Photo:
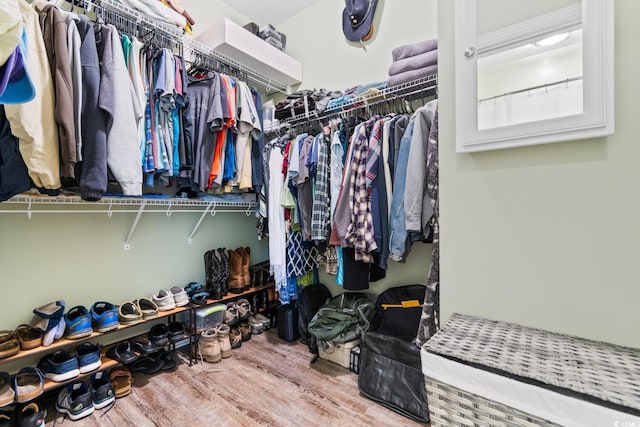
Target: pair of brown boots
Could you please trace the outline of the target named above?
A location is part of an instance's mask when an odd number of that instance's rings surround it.
[[[229,268],[228,291],[234,293],[239,294],[250,288],[251,284],[251,279],[249,271],[250,259],[250,247],[241,247],[233,250],[229,250]]]

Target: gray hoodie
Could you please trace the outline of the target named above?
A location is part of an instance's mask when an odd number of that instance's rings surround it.
[[[83,97],[82,108],[82,162],[77,163],[76,177],[78,180],[82,200],[96,201],[101,199],[107,188],[107,154],[106,131],[106,111],[101,108],[100,91],[100,69],[93,25],[82,15],[76,24],[82,41],[80,49],[82,69]]]

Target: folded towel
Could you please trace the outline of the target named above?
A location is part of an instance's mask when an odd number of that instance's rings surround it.
[[[392,50],[392,57],[393,61],[396,61],[405,58],[418,55],[424,53],[437,49],[437,39],[433,39],[431,40],[400,46]]]
[[[437,65],[432,65],[426,67],[414,70],[407,71],[403,73],[397,74],[389,77],[387,81],[387,86],[391,87],[410,82],[418,79],[437,74]]]
[[[389,68],[388,75],[390,76],[400,74],[407,71],[418,69],[437,64],[438,51],[437,49],[422,54],[405,58],[392,62]]]

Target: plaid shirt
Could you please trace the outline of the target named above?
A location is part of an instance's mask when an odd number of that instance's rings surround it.
[[[351,223],[349,224],[345,238],[349,244],[353,245],[355,252],[355,260],[370,263],[374,262],[371,252],[377,249],[377,245],[374,237],[373,222],[369,197],[367,186],[367,161],[369,148],[365,125],[358,127],[358,134],[354,135],[353,142],[354,146],[349,185],[349,204],[351,215]]]
[[[311,232],[311,239],[320,242],[327,241],[328,237],[330,209],[329,180],[329,151],[330,135],[324,134],[320,136],[318,156],[317,170],[315,182],[315,191],[313,197]]]

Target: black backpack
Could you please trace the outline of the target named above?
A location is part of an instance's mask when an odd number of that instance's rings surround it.
[[[422,312],[426,289],[425,285],[418,284],[392,287],[379,294],[376,300],[374,314],[371,323],[371,330],[383,334],[397,337],[410,342],[416,338],[418,328]]]
[[[299,312],[298,325],[300,339],[309,346],[309,351],[314,354],[318,353],[317,343],[315,337],[308,333],[308,324],[322,306],[331,298],[331,294],[327,287],[320,283],[305,286],[300,293],[297,300],[298,314]]]

